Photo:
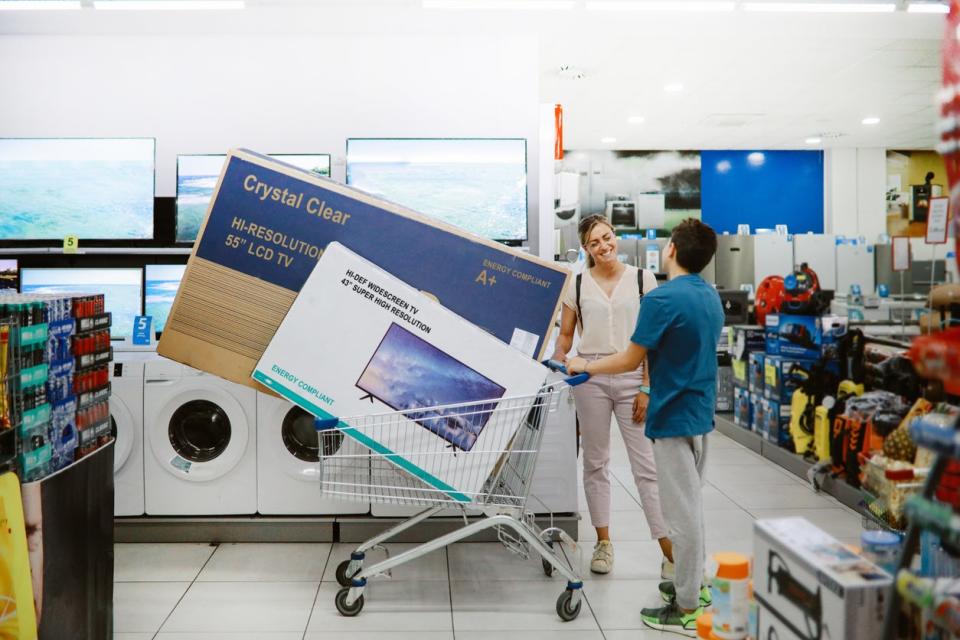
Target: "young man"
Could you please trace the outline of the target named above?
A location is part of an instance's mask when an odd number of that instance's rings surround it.
[[[660,609],[644,609],[641,613],[644,623],[651,627],[696,637],[696,618],[709,601],[709,592],[702,589],[705,549],[701,486],[706,453],[706,436],[713,428],[717,370],[716,348],[725,318],[718,293],[698,275],[713,257],[717,246],[716,234],[709,226],[695,219],[687,219],[675,228],[661,257],[670,281],[647,293],[641,303],[636,327],[627,350],[589,363],[581,358],[573,358],[566,366],[571,373],[612,374],[635,370],[646,356],[650,365],[651,391],[647,413],[646,434],[652,440],[662,509],[673,545],[676,580],[660,584],[661,595],[669,604]]]

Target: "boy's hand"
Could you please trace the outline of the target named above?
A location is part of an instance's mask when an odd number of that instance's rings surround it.
[[[565,364],[567,363],[567,354],[559,351],[556,351],[551,358],[553,360]]]
[[[581,357],[575,357],[567,361],[566,366],[568,374],[572,375],[586,371],[587,361]]]
[[[649,396],[645,393],[641,391],[635,397],[633,404],[633,419],[635,423],[641,423],[645,422],[649,400]]]

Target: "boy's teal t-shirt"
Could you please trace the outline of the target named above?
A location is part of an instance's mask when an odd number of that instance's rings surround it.
[[[698,275],[684,275],[669,281],[644,295],[641,302],[636,327],[630,341],[647,348],[651,379],[651,394],[647,413],[646,434],[651,439],[667,437],[685,437],[705,434],[713,429],[717,376],[717,346],[724,322],[724,313],[718,292]]]

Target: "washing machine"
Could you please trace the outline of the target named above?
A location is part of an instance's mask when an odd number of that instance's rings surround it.
[[[288,401],[269,394],[257,392],[257,498],[258,512],[265,515],[309,515],[366,514],[370,505],[366,502],[339,499],[323,494],[319,482],[319,454],[317,433],[314,424],[314,416]]]
[[[148,515],[232,515],[255,514],[257,507],[256,413],[257,393],[254,389],[226,381],[164,358],[144,363],[144,416],[145,448],[144,452],[145,510]]]
[[[144,514],[144,474],[143,455],[144,451],[143,410],[144,369],[146,361],[157,358],[156,353],[116,352],[110,367],[112,392],[109,400],[112,431],[116,441],[114,457],[115,516],[140,516]]]

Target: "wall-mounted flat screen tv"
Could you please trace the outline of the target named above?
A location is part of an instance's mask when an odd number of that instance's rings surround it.
[[[18,261],[14,259],[0,259],[0,291],[8,290],[19,291],[19,280]]]
[[[145,265],[145,314],[152,316],[154,329],[157,335],[162,332],[169,314],[181,281],[185,271],[186,265]]]
[[[505,241],[527,240],[527,190],[526,141],[522,139],[347,139],[347,184],[490,239]]]
[[[192,242],[196,239],[226,157],[223,153],[218,155],[179,155],[177,163],[176,234],[176,242]],[[269,154],[274,158],[325,177],[330,177],[331,158],[329,154]]]
[[[36,138],[32,139],[0,138],[0,241],[55,240],[74,234],[83,240],[140,240],[153,238],[154,177],[155,139]]]
[[[142,291],[143,270],[139,268],[23,268],[20,272],[20,289],[22,293],[55,293],[73,295],[101,293],[105,294],[105,309],[112,314],[111,338],[128,340],[132,337],[134,318],[141,314],[143,306]]]
[[[488,420],[498,400],[506,392],[504,388],[397,324],[391,325],[356,384],[358,388],[398,411],[405,411],[407,416],[461,450],[468,451],[472,448]],[[465,407],[416,411],[421,408],[460,403],[471,403]]]

